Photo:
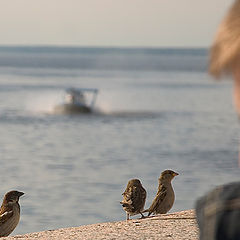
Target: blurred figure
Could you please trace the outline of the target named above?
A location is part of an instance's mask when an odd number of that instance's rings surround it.
[[[236,108],[240,115],[240,0],[236,0],[221,24],[218,29],[215,41],[211,49],[210,56],[209,71],[214,77],[219,78],[224,74],[229,74],[233,76],[234,82],[234,97]]]
[[[236,182],[217,187],[212,191],[197,201],[196,206],[197,221],[200,229],[200,240],[240,240],[240,182]],[[234,91],[233,93],[236,109],[240,117],[240,0],[236,0],[221,24],[217,33],[215,41],[211,49],[210,57],[209,72],[214,76],[218,78],[225,74],[229,74],[233,76],[234,82]]]
[[[240,240],[240,182],[223,185],[216,188],[205,196],[201,198],[197,201],[196,207],[197,221],[199,226],[200,232],[200,240]]]

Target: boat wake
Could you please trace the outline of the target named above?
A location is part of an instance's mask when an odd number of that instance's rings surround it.
[[[103,112],[99,111],[95,113],[100,114],[107,116],[117,118],[157,118],[161,116],[162,114],[159,112],[150,111],[146,111],[142,110],[138,111],[130,110],[126,110],[128,111],[114,111],[106,113],[107,112]]]
[[[98,97],[94,108],[90,112],[72,111],[59,111],[58,107],[63,103],[63,99],[64,91],[60,90],[61,91],[49,91],[33,93],[28,94],[23,100],[23,108],[25,108],[20,111],[30,115],[70,115],[89,116],[111,118],[132,118],[130,119],[139,118],[157,118],[163,115],[162,113],[154,110],[139,109],[129,109],[129,105],[127,109],[124,109],[125,105],[124,103],[124,107],[119,104],[115,104],[111,102],[106,100],[102,94]]]

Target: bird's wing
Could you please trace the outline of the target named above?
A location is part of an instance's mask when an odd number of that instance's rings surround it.
[[[140,187],[133,187],[131,197],[132,204],[134,211],[138,211],[142,210],[143,207],[145,203],[146,197],[146,192],[144,188]]]
[[[166,195],[166,187],[162,185],[160,185],[156,196],[152,203],[152,204],[149,209],[149,212],[153,212],[160,203],[162,202]]]
[[[146,198],[147,194],[145,189],[143,188],[144,187],[140,188],[137,195],[139,196],[137,196],[139,200],[141,203],[145,203]]]
[[[124,198],[124,202],[128,202],[132,203],[133,196],[134,194],[134,187],[131,187],[127,189],[126,190],[123,194]]]
[[[133,204],[134,189],[133,191],[134,187],[129,187],[129,189],[128,187],[122,195],[123,195],[123,201],[119,202],[121,203],[123,207],[126,207],[132,210],[133,209],[132,202]]]
[[[8,220],[9,220],[9,217],[10,219],[13,215],[13,211],[8,211],[4,212],[4,213],[0,215],[0,225],[4,223]]]

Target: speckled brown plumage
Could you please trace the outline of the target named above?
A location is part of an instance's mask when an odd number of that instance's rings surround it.
[[[178,175],[179,174],[171,170],[166,170],[160,174],[158,189],[156,196],[153,201],[149,209],[142,211],[144,212],[148,212],[148,216],[149,216],[153,213],[154,214],[164,214],[168,212],[172,207],[175,199],[175,195],[172,187],[171,182],[174,177]]]
[[[126,189],[122,195],[123,195],[123,201],[119,203],[121,203],[123,207],[123,208],[126,212],[127,216],[127,220],[129,220],[129,216],[140,214],[144,217],[141,212],[144,208],[145,203],[147,194],[140,181],[141,180],[135,179],[131,179],[128,183]]]
[[[11,191],[7,193],[6,193],[4,197],[3,202],[0,209],[0,237],[4,237],[9,235],[16,227],[19,221],[20,217],[20,210],[19,199],[24,193],[16,191]]]

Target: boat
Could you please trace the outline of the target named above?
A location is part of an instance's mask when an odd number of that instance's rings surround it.
[[[64,113],[91,113],[93,112],[96,99],[98,93],[98,89],[90,88],[67,88],[63,97],[63,103],[55,107],[55,111],[59,113],[59,112]]]

